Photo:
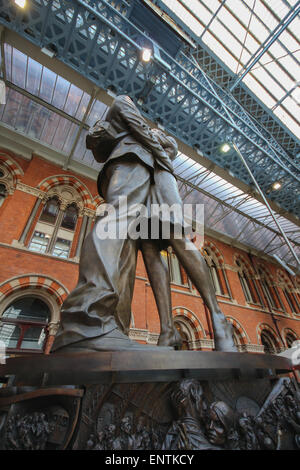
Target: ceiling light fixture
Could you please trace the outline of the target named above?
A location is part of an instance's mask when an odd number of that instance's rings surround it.
[[[152,50],[148,48],[142,48],[142,61],[145,62],[149,62],[151,60],[152,56]]]
[[[220,147],[220,151],[223,153],[228,153],[231,148],[231,146],[227,143],[225,143]]]
[[[283,185],[279,182],[274,182],[272,185],[272,189],[276,191],[277,190],[279,190],[282,186]]]

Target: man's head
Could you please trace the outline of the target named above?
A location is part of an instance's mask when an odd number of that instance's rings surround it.
[[[176,140],[172,137],[171,136],[167,136],[162,130],[154,128],[151,131],[154,137],[155,137],[166,152],[172,161],[173,160],[175,159],[178,153],[178,148]]]

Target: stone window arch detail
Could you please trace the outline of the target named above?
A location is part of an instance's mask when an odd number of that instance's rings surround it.
[[[263,345],[262,336],[263,335],[269,340],[273,347],[273,353],[277,353],[281,351],[282,347],[282,345],[280,339],[279,339],[277,334],[274,329],[267,324],[265,323],[261,323],[257,326],[256,333],[257,331],[257,336],[258,344]]]
[[[19,242],[27,246],[31,250],[40,253],[49,254],[63,259],[72,258],[78,260],[80,255],[81,247],[85,237],[89,232],[91,228],[93,218],[95,213],[93,200],[87,188],[75,177],[63,175],[57,175],[42,181],[38,186],[40,193]],[[57,205],[57,217],[52,221],[43,220],[43,214],[49,204],[51,209],[51,201],[53,208]],[[72,222],[71,225],[65,225],[67,221]]]
[[[0,184],[2,191],[3,195],[7,196],[8,195],[12,195],[21,179],[24,174],[20,166],[14,161],[12,157],[5,153],[0,151]]]
[[[255,280],[255,272],[254,270],[241,254],[236,254],[238,255],[234,255],[234,263],[237,269],[239,279],[246,301],[246,302],[255,304],[262,303],[259,294]]]
[[[277,271],[277,275],[278,285],[281,289],[286,300],[292,313],[298,314],[299,316],[300,312],[300,302],[297,290],[288,276],[283,270],[279,269]]]
[[[239,344],[241,345],[250,344],[250,339],[244,328],[235,318],[228,316],[227,315],[226,320],[233,325],[235,332],[236,332],[239,339]]]
[[[265,298],[265,303],[272,309],[276,309],[285,310],[282,301],[281,297],[276,285],[274,276],[270,272],[266,267],[261,264],[258,264],[257,269],[258,274],[258,278],[262,292]]]
[[[295,331],[287,327],[284,327],[282,331],[282,337],[283,337],[286,344],[287,348],[291,347],[293,341],[295,341],[299,340],[299,337]]]
[[[188,309],[184,307],[174,307],[173,310],[173,317],[175,325],[177,324],[185,335],[187,339],[188,343],[188,349],[199,349],[205,347],[211,348],[213,341],[207,338],[205,331],[201,323],[198,318],[193,312]]]
[[[65,175],[55,175],[47,178],[38,184],[38,189],[45,194],[42,196],[47,199],[49,195],[56,195],[61,199],[61,203],[65,205],[69,203],[70,199],[78,204],[81,211],[86,210],[94,210],[95,208],[92,195],[86,186],[80,180],[73,176]]]
[[[43,351],[48,354],[59,326],[60,318],[60,309],[62,304],[69,292],[63,285],[54,279],[40,274],[30,274],[29,274],[12,278],[8,280],[0,285],[0,321],[2,313],[14,302],[27,298],[40,299],[49,308],[50,316],[48,323],[45,326],[45,339]]]
[[[93,204],[95,208],[96,211],[98,207],[105,202],[103,198],[102,198],[98,195],[96,195],[93,200]]]

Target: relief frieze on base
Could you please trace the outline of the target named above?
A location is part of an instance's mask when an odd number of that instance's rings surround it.
[[[298,386],[294,380],[287,377],[273,379],[206,381],[195,379],[185,379],[178,382],[164,382],[88,385],[80,388],[61,389],[45,396],[45,388],[26,393],[16,393],[9,395],[9,390],[2,391],[0,402],[0,449],[46,450],[53,449],[96,450],[226,450],[296,450],[300,448],[300,403]]]

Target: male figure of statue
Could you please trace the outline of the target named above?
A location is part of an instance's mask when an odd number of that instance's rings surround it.
[[[63,304],[61,311],[61,323],[51,351],[103,350],[142,349],[150,350],[153,348],[132,341],[122,332],[123,326],[119,321],[127,324],[128,320],[116,315],[120,296],[123,304],[131,301],[136,269],[137,241],[126,237],[104,238],[98,236],[103,224],[107,223],[107,214],[102,214],[97,220],[91,233],[86,238],[82,248],[79,269],[79,277],[77,285]],[[158,166],[172,172],[172,164],[166,153],[158,142],[152,135],[149,128],[129,96],[119,96],[114,101],[105,118],[118,133],[127,132],[113,150],[104,164],[99,174],[98,183],[99,191],[109,206],[115,209],[115,220],[118,227],[125,218],[128,227],[136,216],[120,206],[119,196],[126,197],[128,209],[139,203],[146,204],[153,178],[154,166]],[[130,314],[130,304],[121,310]]]
[[[128,228],[136,221],[137,215],[130,208],[137,204],[150,205],[155,194],[167,203],[181,202],[170,158],[161,144],[162,140],[152,132],[134,104],[128,96],[119,96],[114,101],[106,117],[118,134],[128,132],[116,146],[105,162],[98,178],[99,192],[114,211],[117,225],[122,225],[122,221],[126,219],[127,237],[117,235],[114,239],[98,237],[102,225],[107,223],[107,217],[99,217],[92,232],[88,235],[83,246],[80,262],[79,279],[76,287],[66,300],[62,308],[61,326],[54,343],[52,350],[66,351],[82,349],[89,350],[152,349],[129,340],[124,331],[128,333],[130,310],[135,275],[138,241],[130,237]],[[232,327],[226,321],[217,304],[212,284],[203,258],[199,252],[185,250],[186,244],[190,242],[185,238],[175,239],[171,233],[170,243],[178,256],[180,261],[201,294],[211,313],[214,327],[216,350],[236,351],[232,336]],[[159,258],[159,241],[150,239],[149,244],[142,242],[142,249],[150,281],[154,289],[156,300],[161,295],[166,306],[168,302],[169,291]],[[159,279],[153,280],[151,273],[151,257],[157,268],[156,273]],[[171,335],[166,335],[160,344],[174,346]],[[126,196],[127,204],[125,209],[120,203],[119,196]],[[158,292],[160,280],[166,286],[166,293]],[[161,315],[162,309],[159,309],[161,318],[167,319],[166,311]]]

